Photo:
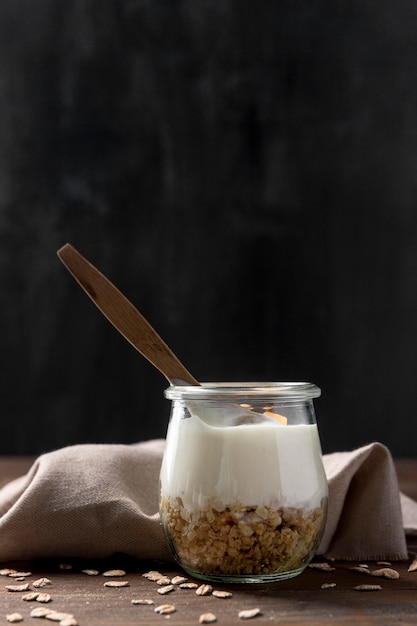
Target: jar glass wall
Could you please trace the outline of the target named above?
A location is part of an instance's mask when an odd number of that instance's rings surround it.
[[[313,402],[321,393],[316,386],[306,383],[208,383],[201,386],[172,386],[165,391],[165,396],[173,402],[160,478],[160,505],[161,521],[172,553],[184,570],[194,577],[219,582],[266,582],[289,578],[302,572],[313,557],[322,537],[326,518],[328,492]]]

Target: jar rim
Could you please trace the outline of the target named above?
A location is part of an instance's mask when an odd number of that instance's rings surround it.
[[[312,383],[304,382],[205,382],[200,385],[172,385],[165,390],[164,394],[166,398],[171,400],[192,399],[207,399],[230,398],[243,396],[256,398],[265,397],[272,397],[290,400],[300,400],[318,398],[321,394],[321,389]]]

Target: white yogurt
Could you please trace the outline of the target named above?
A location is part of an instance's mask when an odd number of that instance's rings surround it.
[[[209,425],[201,420],[195,413],[188,418],[181,418],[182,412],[180,408],[172,414],[161,472],[161,492],[164,497],[180,497],[185,507],[192,510],[205,509],[214,499],[218,504],[219,511],[227,505],[238,504],[249,507],[264,506],[273,503],[282,506],[312,509],[320,506],[322,498],[327,496],[327,483],[321,459],[321,448],[316,424],[282,425],[274,421],[221,427]]]

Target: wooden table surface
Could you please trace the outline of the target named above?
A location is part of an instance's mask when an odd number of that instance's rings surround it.
[[[157,570],[171,578],[183,572],[161,563],[136,561],[120,557],[109,561],[92,562],[70,561],[71,569],[62,569],[62,562],[49,560],[32,562],[1,563],[0,567],[32,573],[24,579],[34,591],[33,582],[41,577],[48,578],[52,582],[39,591],[50,593],[51,601],[46,604],[22,600],[23,592],[6,591],[6,585],[19,584],[6,575],[0,578],[0,625],[8,623],[6,616],[18,612],[23,618],[23,624],[33,622],[30,613],[33,608],[44,607],[73,614],[80,625],[101,625],[122,626],[164,623],[191,625],[198,624],[200,615],[209,612],[217,617],[216,623],[228,626],[246,622],[237,616],[240,610],[259,608],[260,614],[248,622],[256,624],[277,624],[321,626],[329,624],[337,626],[359,625],[408,626],[417,625],[417,571],[409,572],[408,567],[417,554],[417,537],[409,537],[408,542],[410,556],[409,561],[391,564],[401,574],[399,579],[376,578],[349,569],[359,563],[337,561],[329,563],[335,570],[327,572],[309,568],[298,577],[271,585],[212,585],[216,589],[227,589],[233,593],[228,600],[210,596],[197,596],[194,590],[177,588],[168,595],[159,595],[157,584],[142,576],[149,570]],[[417,460],[400,459],[396,463],[401,491],[417,500]],[[2,458],[0,462],[0,485],[25,472],[32,462],[30,458]],[[177,610],[169,616],[156,613],[155,608],[163,604],[173,604]],[[105,578],[102,573],[113,568],[123,569],[127,574],[119,578]],[[379,584],[383,588],[378,591],[356,591],[355,586],[362,584]],[[128,586],[111,588],[103,585],[108,580],[126,581]],[[152,600],[153,605],[134,605],[131,600],[145,598]],[[87,568],[99,570],[99,574],[92,576],[81,572]],[[323,583],[336,583],[334,587],[322,588]],[[377,563],[367,562],[371,570],[377,568]]]

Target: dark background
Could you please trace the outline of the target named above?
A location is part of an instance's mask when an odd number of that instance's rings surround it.
[[[58,260],[56,250],[68,240],[105,273],[130,298],[199,380],[311,380],[323,389],[316,406],[324,452],[353,448],[378,439],[397,456],[416,456],[417,293],[417,3],[413,0],[290,0],[284,1],[206,0],[0,0],[0,256],[1,454],[31,454],[81,442],[131,442],[165,435],[170,403],[162,397],[166,382],[103,318]]]

